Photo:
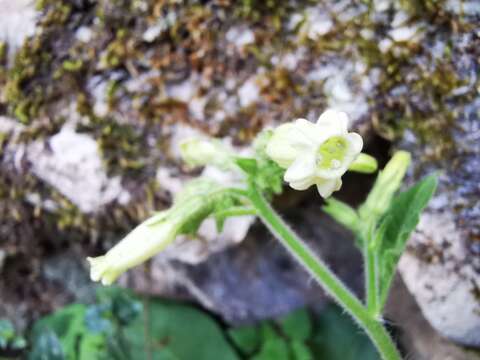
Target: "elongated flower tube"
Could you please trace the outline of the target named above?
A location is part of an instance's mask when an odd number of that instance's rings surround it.
[[[179,224],[168,218],[168,211],[158,214],[151,218],[140,224],[115,246],[104,255],[99,257],[91,258],[87,258],[91,266],[91,279],[94,281],[101,281],[103,285],[110,285],[123,273],[129,269],[142,263],[162,250],[175,239]]]
[[[330,109],[321,114],[316,124],[304,119],[298,119],[292,122],[284,124],[275,129],[266,149],[267,155],[280,166],[285,169],[284,179],[293,188],[297,190],[304,190],[315,184],[322,197],[327,198],[335,191],[339,190],[342,184],[341,177],[361,152],[363,145],[363,141],[360,135],[347,130],[348,122],[348,117],[346,113]]]
[[[156,214],[139,225],[104,255],[87,259],[91,266],[91,280],[100,281],[105,285],[110,285],[125,271],[144,262],[158,253],[174,241],[177,235],[186,234],[195,234],[203,220],[215,213],[225,211],[242,204],[238,198],[240,195],[235,190],[223,187],[213,180],[201,178],[189,182],[183,190],[176,195],[174,203],[170,209]]]
[[[156,214],[139,225],[104,255],[96,258],[87,258],[91,266],[91,280],[96,281],[101,281],[103,285],[110,285],[125,271],[144,262],[158,253],[175,240],[176,236],[185,232],[186,228],[197,225],[210,214],[215,200],[207,201],[204,194],[195,194],[195,190],[201,190],[211,182],[206,184],[202,183],[187,187],[178,195],[178,199],[170,209]]]

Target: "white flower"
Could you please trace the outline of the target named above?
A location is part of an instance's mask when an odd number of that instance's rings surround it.
[[[189,235],[195,233],[202,222],[223,204],[233,204],[232,195],[227,192],[228,188],[223,188],[215,181],[205,178],[199,178],[188,183],[183,190],[176,194],[174,204],[167,210],[158,213],[140,224],[103,256],[87,259],[91,267],[90,277],[94,281],[100,281],[105,285],[110,285],[124,272],[144,262],[163,250],[174,241],[178,235]]]
[[[320,116],[316,124],[303,119],[298,119],[293,122],[284,124],[275,129],[266,149],[268,156],[283,168],[287,169],[283,178],[293,188],[297,190],[304,190],[315,184],[321,196],[325,198],[330,196],[333,192],[339,190],[342,184],[341,176],[345,173],[361,151],[363,146],[363,141],[360,135],[355,133],[349,133],[347,129],[348,123],[348,117],[346,113],[330,109]]]
[[[94,281],[101,281],[103,285],[110,285],[123,273],[129,269],[142,263],[162,250],[175,239],[178,227],[178,224],[166,218],[166,212],[158,214],[142,223],[138,226],[116,245],[105,254],[105,255],[93,258],[87,258],[91,266],[91,279]]]
[[[183,141],[180,145],[180,149],[182,157],[187,164],[188,165],[193,167],[198,166],[203,166],[208,164],[212,164],[224,168],[228,167],[231,161],[231,149],[221,142],[214,139],[205,139],[191,138]]]

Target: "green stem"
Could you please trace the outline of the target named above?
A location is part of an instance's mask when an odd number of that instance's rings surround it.
[[[217,216],[230,217],[235,216],[239,216],[256,215],[257,213],[255,209],[248,207],[239,206],[237,207],[233,207],[226,210],[222,211],[216,213]]]
[[[375,315],[378,307],[378,302],[377,291],[378,287],[377,280],[377,273],[376,254],[374,250],[369,245],[368,241],[364,240],[364,248],[365,278],[366,295],[367,299],[367,308],[371,314]]]
[[[381,323],[374,318],[362,304],[333,273],[291,229],[284,222],[272,208],[263,196],[257,189],[255,185],[251,185],[249,195],[252,204],[256,209],[260,218],[268,228],[318,282],[330,296],[334,298],[364,329],[375,345],[384,360],[401,360],[401,356],[391,338]]]

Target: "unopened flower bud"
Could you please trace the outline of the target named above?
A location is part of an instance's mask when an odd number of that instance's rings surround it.
[[[379,217],[388,209],[395,193],[399,190],[411,160],[411,154],[405,151],[398,151],[393,156],[382,171],[379,174],[373,188],[365,202],[359,210],[361,217],[371,216],[372,213]]]
[[[182,157],[187,164],[192,167],[199,166],[203,166],[209,164],[215,165],[224,168],[229,166],[231,162],[231,150],[220,141],[215,139],[205,139],[194,138],[183,141],[180,147]]]

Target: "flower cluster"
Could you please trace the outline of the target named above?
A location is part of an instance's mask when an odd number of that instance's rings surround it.
[[[181,152],[185,162],[191,166],[212,165],[224,171],[233,171],[238,173],[241,188],[230,188],[204,177],[193,181],[177,196],[171,208],[156,215],[139,225],[115,246],[104,255],[94,258],[87,258],[91,266],[91,279],[107,285],[113,283],[123,272],[146,261],[172,243],[179,234],[194,234],[204,219],[211,216],[215,217],[217,224],[222,224],[228,214],[238,214],[238,208],[252,205],[244,199],[246,192],[244,187],[253,185],[264,193],[277,193],[281,191],[281,177],[294,189],[303,190],[315,184],[322,197],[328,197],[342,186],[341,176],[348,170],[371,172],[376,170],[376,161],[368,155],[360,153],[363,146],[362,138],[357,133],[347,132],[348,119],[345,113],[327,109],[314,124],[302,118],[282,125],[272,131],[266,131],[260,135],[254,145],[254,157],[245,157],[218,140],[210,139],[190,139],[182,143]]]

